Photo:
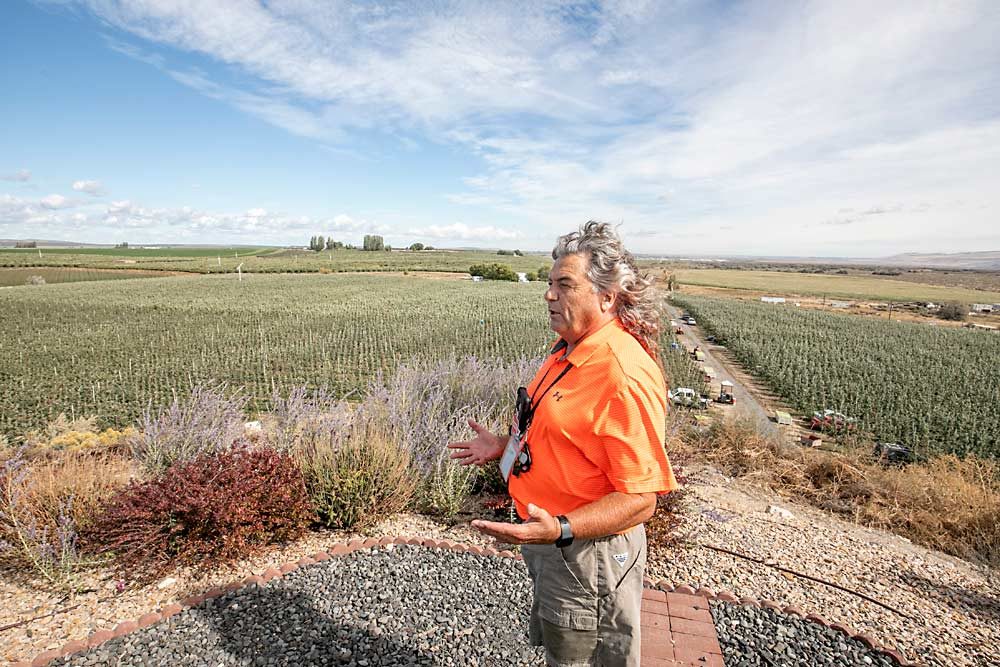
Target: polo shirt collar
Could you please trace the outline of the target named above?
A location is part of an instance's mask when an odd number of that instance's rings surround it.
[[[566,358],[573,366],[578,367],[584,364],[597,350],[603,344],[618,330],[625,330],[617,316],[597,330],[591,333],[578,343],[572,352]],[[561,338],[551,350],[550,355],[566,350],[567,342]]]

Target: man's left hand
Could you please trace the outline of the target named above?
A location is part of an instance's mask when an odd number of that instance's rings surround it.
[[[485,534],[489,535],[506,544],[552,544],[562,535],[558,520],[545,510],[533,504],[528,504],[529,519],[521,524],[475,520],[471,522],[471,526]]]

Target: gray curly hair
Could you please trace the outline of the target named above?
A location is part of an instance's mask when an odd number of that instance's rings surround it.
[[[652,278],[639,272],[632,255],[625,248],[620,238],[611,224],[593,221],[588,221],[577,231],[561,236],[552,252],[553,261],[570,254],[581,254],[589,259],[587,275],[597,293],[610,292],[616,293],[616,314],[626,330],[638,341],[652,358],[659,361],[659,338],[661,329],[662,309],[659,296]]]

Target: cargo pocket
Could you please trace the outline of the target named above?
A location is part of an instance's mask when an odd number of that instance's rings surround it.
[[[596,550],[592,541],[587,540],[562,549],[553,546],[546,554],[546,559],[542,569],[538,591],[540,599],[540,614],[545,620],[558,626],[580,630],[595,630],[597,626],[597,565]]]

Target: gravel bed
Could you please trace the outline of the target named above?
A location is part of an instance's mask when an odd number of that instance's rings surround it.
[[[909,659],[927,667],[1000,667],[1000,575],[996,570],[980,569],[958,559],[915,545],[904,538],[881,531],[867,529],[736,480],[708,468],[691,465],[686,525],[682,529],[689,539],[683,548],[651,554],[647,574],[651,579],[731,591],[738,597],[750,597],[797,607],[871,636],[878,643],[895,649]],[[722,547],[865,593],[901,612],[896,613],[851,594],[759,564],[697,546],[701,543]],[[773,505],[789,511],[789,516],[768,512]]]
[[[832,629],[790,615],[769,610],[714,600],[710,605],[719,641],[723,651],[726,667],[759,667],[790,666],[817,667],[828,665],[839,667],[893,667],[894,663],[884,655],[870,649],[860,642]]]
[[[401,545],[359,551],[296,570],[261,587],[251,586],[211,600],[151,627],[114,639],[85,653],[57,661],[52,664],[81,666],[110,665],[130,666],[207,665],[217,666],[328,665],[358,667],[397,665],[514,666],[539,664],[542,659],[538,649],[528,646],[526,632],[531,596],[526,569],[521,561]]]

